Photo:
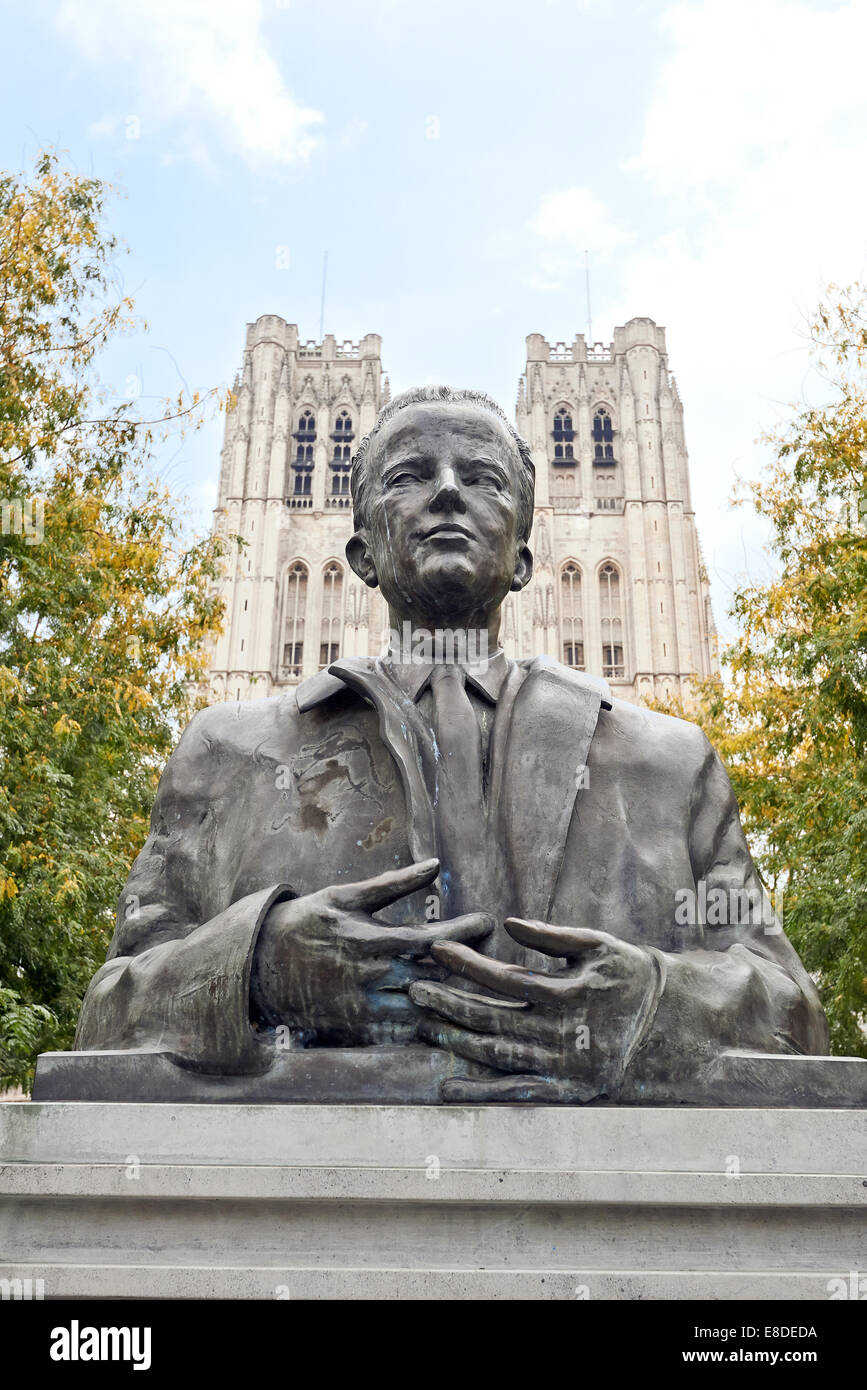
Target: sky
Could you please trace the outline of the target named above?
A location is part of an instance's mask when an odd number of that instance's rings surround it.
[[[41,148],[60,147],[74,168],[109,181],[117,191],[108,220],[128,251],[120,263],[122,282],[148,327],[113,347],[102,373],[117,391],[151,398],[230,385],[241,362],[246,324],[269,312],[298,324],[302,339],[318,338],[326,252],[324,328],[341,340],[379,332],[393,391],[432,380],[487,389],[512,413],[529,332],[567,341],[588,329],[584,250],[589,252],[592,338],[609,342],[615,325],[645,314],[666,327],[670,362],[683,398],[695,506],[719,628],[731,634],[727,611],[735,585],[771,573],[762,524],[729,502],[735,479],[759,476],[771,453],[760,437],[825,388],[809,361],[806,325],[826,283],[867,278],[867,4],[862,0],[424,0],[35,0],[5,9],[0,164],[27,171]],[[159,470],[203,528],[215,501],[222,423],[215,419],[161,454]]]

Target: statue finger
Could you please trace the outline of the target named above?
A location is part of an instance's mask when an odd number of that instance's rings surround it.
[[[563,1000],[567,982],[553,976],[548,976],[531,971],[523,967],[494,960],[459,944],[441,943],[432,948],[432,955],[437,962],[449,967],[452,972],[510,997],[554,1006]]]
[[[504,926],[509,935],[521,945],[533,950],[554,956],[570,959],[578,959],[609,944],[611,939],[608,934],[585,928],[564,927],[513,917],[505,919]]]
[[[379,974],[377,988],[383,990],[408,990],[410,985],[422,980],[444,981],[448,974],[446,968],[435,964],[429,959],[409,958],[405,955],[390,957],[380,955],[368,959],[376,962]]]
[[[419,940],[427,940],[429,950],[439,943],[455,942],[460,943],[483,940],[496,928],[497,920],[492,914],[484,912],[473,912],[454,917],[423,928],[418,928]]]
[[[534,1072],[544,1076],[553,1070],[554,1057],[550,1051],[536,1045],[497,1035],[479,1033],[423,1016],[418,1025],[418,1035],[432,1045],[505,1072]]]
[[[507,1034],[520,1033],[521,1015],[529,1007],[526,1003],[510,1000],[495,1000],[479,995],[464,992],[431,981],[421,981],[410,986],[409,998],[420,1007],[433,1010],[447,1020],[484,1033]]]
[[[444,940],[467,941],[478,941],[489,935],[495,925],[495,919],[487,913],[471,913],[431,927],[394,926],[360,917],[353,917],[345,923],[341,933],[345,940],[354,942],[362,954],[378,954],[386,956],[406,955],[416,958],[428,955],[435,944]]]
[[[439,860],[429,859],[394,870],[387,871],[369,879],[346,884],[334,885],[323,890],[323,896],[330,905],[341,910],[372,913],[432,883],[439,872]]]

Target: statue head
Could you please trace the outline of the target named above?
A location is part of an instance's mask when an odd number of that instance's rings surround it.
[[[528,446],[493,399],[481,392],[438,386],[409,390],[385,405],[354,459],[351,479],[355,532],[347,547],[348,562],[367,585],[381,588],[394,617],[429,624],[490,625],[508,591],[522,589],[532,575],[532,557],[527,544],[533,520],[534,468]]]

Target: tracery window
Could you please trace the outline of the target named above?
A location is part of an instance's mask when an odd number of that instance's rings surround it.
[[[584,632],[581,572],[577,565],[570,561],[561,568],[560,588],[561,633],[563,662],[566,666],[581,670],[585,669],[584,646]]]
[[[349,494],[352,450],[352,441],[354,437],[351,416],[345,410],[340,412],[335,422],[332,436],[333,444],[333,452],[331,462],[331,496],[345,496]]]
[[[302,413],[295,435],[296,441],[296,452],[293,464],[293,496],[309,496],[312,489],[312,476],[314,464],[314,446],[316,438],[316,428],[315,419],[311,411],[307,410]]]
[[[603,673],[606,678],[623,678],[625,674],[623,609],[620,572],[612,562],[606,562],[599,572]]]
[[[343,631],[343,568],[333,560],[325,566],[323,573],[322,610],[319,666],[323,669],[339,658]]]
[[[592,435],[594,443],[594,464],[615,463],[613,440],[614,435],[612,419],[606,407],[599,406],[594,415]]]
[[[307,601],[308,579],[308,569],[300,560],[289,565],[285,584],[283,666],[289,678],[300,678],[303,662],[304,627]]]
[[[553,431],[554,445],[554,463],[574,462],[573,444],[574,438],[574,433],[571,415],[568,408],[564,406],[559,408],[555,414]]]

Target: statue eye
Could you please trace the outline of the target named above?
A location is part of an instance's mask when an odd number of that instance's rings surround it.
[[[489,468],[481,467],[470,474],[467,480],[470,485],[491,485],[498,488],[502,486],[501,480],[498,474]]]

